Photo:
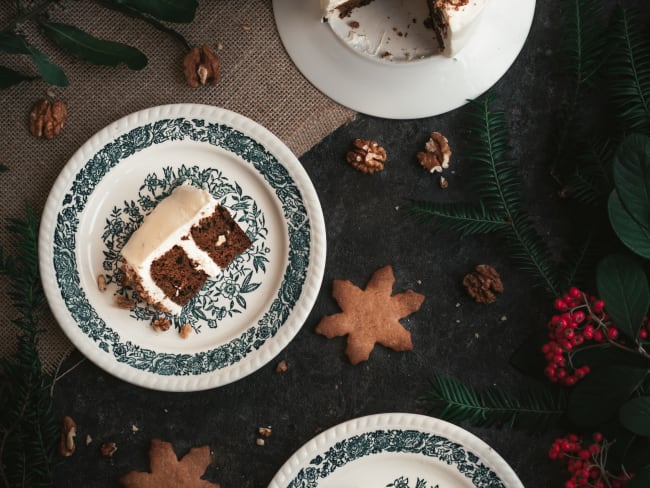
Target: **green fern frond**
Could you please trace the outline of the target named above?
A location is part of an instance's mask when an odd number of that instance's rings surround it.
[[[479,390],[464,384],[455,379],[437,374],[431,382],[431,389],[424,394],[421,400],[431,413],[445,420],[456,422],[467,422],[476,427],[508,427],[531,431],[544,431],[551,425],[558,422],[563,416],[566,408],[566,396],[562,393],[553,393],[548,389],[539,387],[515,394],[506,392],[495,387]]]
[[[538,280],[538,284],[547,290],[555,296],[559,295],[561,291],[561,282],[556,263],[551,257],[545,242],[534,228],[525,214],[521,212],[513,217],[512,224],[504,236],[510,252],[510,256],[520,268]]]
[[[511,156],[511,149],[508,142],[509,137],[504,110],[496,110],[492,108],[495,97],[488,95],[481,99],[470,103],[469,118],[467,125],[470,132],[467,142],[467,150],[465,157],[477,163],[473,166],[472,184],[481,200],[490,211],[501,214],[506,220],[511,218],[518,210],[520,206],[520,188],[515,165]]]
[[[628,131],[637,131],[646,133],[650,132],[650,42],[638,20],[639,16],[633,11],[618,6],[616,10],[611,28],[612,36],[612,53],[610,57],[608,66],[609,82],[609,91],[618,116]]]
[[[437,229],[444,229],[458,231],[464,236],[474,234],[484,234],[496,232],[510,226],[510,224],[498,215],[488,211],[482,202],[473,207],[465,205],[455,204],[444,204],[432,202],[416,201],[409,208],[410,214],[420,221],[433,223]]]
[[[606,43],[606,26],[604,20],[604,4],[602,0],[562,0],[560,17],[563,21],[563,36],[560,49],[561,70],[572,77],[578,86],[591,82],[603,63]]]

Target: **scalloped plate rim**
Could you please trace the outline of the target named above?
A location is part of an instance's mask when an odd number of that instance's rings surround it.
[[[49,193],[40,222],[38,243],[39,265],[42,283],[49,306],[56,320],[75,347],[100,368],[127,382],[150,389],[165,391],[197,391],[218,387],[240,379],[256,371],[269,362],[287,346],[302,327],[316,300],[323,278],[326,254],[325,226],[321,206],[314,186],[299,160],[279,138],[250,118],[224,108],[207,105],[181,103],[156,106],[134,112],[111,123],[96,133],[76,150],[57,177]],[[81,332],[62,299],[55,275],[53,260],[54,235],[57,217],[63,206],[62,199],[66,192],[71,192],[71,186],[79,171],[84,168],[91,157],[110,142],[136,128],[166,118],[182,118],[202,120],[227,126],[234,131],[239,131],[268,151],[287,172],[298,190],[301,201],[304,205],[310,227],[310,251],[303,284],[299,295],[288,317],[280,326],[276,334],[266,341],[262,348],[256,349],[243,358],[244,364],[240,362],[205,373],[187,376],[161,375],[140,370],[116,361],[113,355],[100,350],[95,342]]]
[[[428,434],[439,435],[459,444],[480,458],[500,479],[507,488],[525,488],[514,471],[502,457],[491,447],[477,436],[454,424],[437,418],[424,415],[402,412],[392,412],[367,415],[342,422],[320,433],[308,441],[293,454],[279,469],[269,484],[267,488],[286,488],[303,468],[307,467],[313,459],[331,449],[337,444],[360,434],[371,433],[380,429],[415,430]]]

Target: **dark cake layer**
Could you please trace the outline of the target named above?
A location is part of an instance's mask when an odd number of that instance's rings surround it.
[[[190,259],[182,248],[176,245],[160,257],[153,261],[150,270],[152,279],[164,292],[167,297],[182,307],[194,297],[206,281],[208,277],[206,273],[196,267],[196,264]]]
[[[192,237],[198,247],[209,255],[211,259],[217,263],[221,268],[226,268],[236,257],[247,249],[251,245],[251,241],[245,233],[234,220],[228,211],[225,207],[218,206],[213,214],[200,220],[198,224],[191,228],[191,233]]]
[[[350,15],[351,11],[356,8],[364,6],[372,2],[374,0],[351,0],[337,7],[337,9],[339,12],[339,17],[344,18]]]

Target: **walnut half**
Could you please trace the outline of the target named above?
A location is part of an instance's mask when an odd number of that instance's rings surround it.
[[[74,420],[68,416],[64,416],[62,426],[60,437],[59,450],[60,455],[64,457],[70,457],[76,450],[75,439],[77,432],[77,426]]]
[[[387,159],[387,154],[384,148],[374,141],[370,140],[357,138],[352,143],[353,148],[346,153],[346,161],[358,170],[367,174],[371,174],[380,171],[384,169],[384,164]]]
[[[432,173],[437,172],[442,172],[442,170],[448,168],[451,155],[451,150],[447,138],[438,132],[432,132],[429,139],[425,145],[425,151],[417,153],[417,157],[421,165],[428,171]]]
[[[495,293],[501,293],[505,290],[499,274],[491,265],[482,264],[475,267],[475,271],[465,276],[463,282],[468,294],[478,303],[487,304],[494,302],[496,299]]]
[[[183,61],[183,68],[186,81],[190,87],[196,88],[207,84],[208,83],[213,85],[217,84],[220,78],[220,57],[212,51],[209,47],[204,45],[199,47],[194,47],[185,57]]]
[[[43,137],[49,140],[60,134],[68,117],[67,107],[64,102],[60,101],[51,102],[46,99],[42,99],[34,104],[30,113],[29,122],[29,128],[32,135],[36,137]]]

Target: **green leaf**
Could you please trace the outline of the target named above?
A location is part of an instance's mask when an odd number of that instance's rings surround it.
[[[650,466],[648,466],[637,472],[636,471],[634,476],[631,480],[626,483],[626,488],[647,488],[650,484]]]
[[[650,360],[639,354],[618,348],[609,343],[604,343],[585,346],[575,349],[572,355],[571,361],[575,368],[587,365],[592,369],[614,365],[622,365],[650,369]]]
[[[580,382],[575,386],[570,395],[568,406],[568,416],[570,421],[579,427],[588,427],[595,428],[616,415],[619,409],[642,384],[648,372],[646,369],[615,365],[593,370]]]
[[[642,257],[650,260],[650,230],[639,224],[629,213],[624,207],[615,189],[611,194],[608,201],[608,212],[611,225],[619,239],[632,251]]]
[[[0,164],[0,172],[5,172],[9,171],[9,167],[1,163]]]
[[[48,56],[38,50],[32,46],[21,36],[13,34],[0,34],[0,51],[9,54],[18,54],[29,55],[37,66],[40,74],[44,81],[53,85],[60,86],[67,86],[69,81],[61,68],[49,60]]]
[[[619,413],[619,420],[621,421],[622,425],[635,434],[646,437],[650,436],[650,397],[646,396],[641,396],[628,401],[622,407]]]
[[[36,78],[33,76],[25,75],[19,72],[3,66],[0,66],[0,89],[4,89],[22,82],[32,80]]]
[[[607,312],[623,333],[630,339],[635,340],[644,318],[650,307],[650,292],[647,277],[640,263],[632,257],[619,255],[605,257],[599,264],[597,270],[597,285],[600,298],[605,302]]]
[[[198,0],[112,0],[117,4],[126,6],[131,8],[151,15],[161,20],[170,22],[189,23],[194,19],[195,14],[198,4]]]
[[[73,55],[83,60],[97,65],[114,66],[124,63],[131,69],[138,70],[144,68],[147,64],[147,58],[140,50],[122,43],[99,39],[71,25],[61,23],[43,22],[42,26],[47,34],[59,45]]]
[[[638,134],[632,134],[621,143],[614,156],[613,165],[613,175],[616,190],[625,209],[641,226],[650,229],[650,137]]]

